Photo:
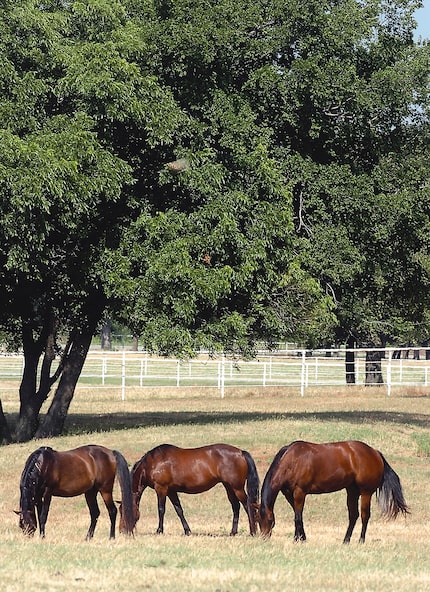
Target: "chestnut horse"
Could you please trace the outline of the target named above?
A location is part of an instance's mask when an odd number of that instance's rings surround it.
[[[343,542],[349,543],[354,527],[359,516],[358,501],[361,495],[361,518],[362,524],[360,543],[364,543],[368,523],[370,516],[371,497],[375,491],[383,515],[390,519],[395,519],[400,511],[405,515],[409,513],[403,494],[399,478],[380,452],[359,441],[351,441],[317,444],[301,441],[296,441],[278,451],[264,479],[261,494],[261,503],[258,514],[258,519],[262,535],[266,537],[270,535],[275,523],[273,508],[280,490],[294,511],[295,530],[294,541],[305,541],[306,537],[303,525],[303,511],[306,495],[328,493],[346,488],[349,523]]]
[[[209,490],[219,483],[224,486],[233,511],[233,519],[231,535],[237,534],[240,508],[241,503],[248,516],[250,535],[256,535],[256,510],[259,494],[259,478],[254,460],[248,452],[227,444],[217,444],[194,448],[181,448],[168,444],[162,444],[148,452],[135,464],[131,472],[134,506],[135,524],[140,518],[139,506],[144,489],[149,487],[155,490],[158,500],[158,511],[159,521],[157,533],[163,533],[166,497],[169,498],[182,524],[186,536],[192,533],[184,515],[178,493],[198,494]]]
[[[97,501],[97,494],[100,492],[110,517],[110,539],[115,538],[115,527],[117,511],[112,495],[114,481],[117,473],[121,489],[123,510],[122,531],[128,534],[133,533],[133,512],[130,474],[126,460],[118,451],[95,445],[87,445],[68,451],[58,452],[49,447],[40,447],[28,457],[20,481],[20,498],[19,525],[25,534],[32,536],[37,528],[38,518],[40,536],[45,537],[45,527],[52,496],[71,497],[84,494],[89,509],[91,520],[86,539],[92,539],[100,512]]]

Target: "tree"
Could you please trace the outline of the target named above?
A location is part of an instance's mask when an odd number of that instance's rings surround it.
[[[64,421],[64,408],[54,412],[55,401],[69,401],[105,303],[96,264],[99,252],[103,245],[104,225],[109,218],[106,214],[110,203],[119,197],[122,185],[129,177],[129,167],[99,146],[94,135],[85,129],[82,120],[67,120],[60,116],[51,120],[40,133],[28,134],[24,140],[8,132],[2,134],[2,239],[1,251],[4,299],[0,319],[14,346],[20,337],[25,359],[25,365],[20,391],[21,410],[16,437],[23,441],[35,433],[39,411],[55,381],[61,378],[49,417],[60,415]],[[58,350],[57,336],[65,332],[69,334],[67,345],[62,352],[60,362],[55,369],[53,365]],[[43,356],[38,387],[36,381],[40,357]]]
[[[365,3],[343,2],[336,4],[309,2],[294,19],[286,19],[283,50],[278,52],[274,66],[261,71],[254,81],[254,89],[259,91],[260,114],[273,120],[281,156],[285,154],[285,168],[292,189],[297,231],[304,244],[304,266],[327,287],[335,302],[338,324],[336,340],[377,348],[388,341],[401,343],[405,338],[422,339],[428,332],[428,271],[422,263],[428,250],[428,174],[425,165],[429,151],[418,138],[428,138],[428,99],[429,45],[415,46],[412,40],[414,6],[401,2],[387,4],[376,2]],[[286,11],[296,11],[298,3],[288,2]]]
[[[2,28],[2,98],[0,106],[2,129],[0,182],[2,191],[1,212],[1,247],[3,304],[0,320],[11,347],[23,346],[25,365],[20,390],[20,413],[15,435],[18,441],[61,433],[76,383],[96,328],[104,313],[106,301],[99,265],[101,253],[118,239],[122,225],[133,208],[131,191],[133,166],[118,156],[121,146],[108,145],[106,129],[113,136],[130,121],[137,126],[145,118],[146,142],[155,134],[161,143],[166,141],[156,119],[164,114],[160,102],[166,96],[166,110],[176,126],[175,113],[170,111],[172,103],[152,78],[144,76],[120,54],[134,51],[127,43],[129,33],[124,11],[119,3],[46,3],[42,6],[30,1],[5,4],[0,13]],[[53,386],[58,380],[58,386],[43,423],[39,424],[39,413]],[[66,344],[60,348],[58,336],[66,336]],[[170,124],[163,120],[165,131]],[[80,13],[87,10],[86,19]]]
[[[0,14],[2,28],[0,73],[1,167],[1,288],[4,295],[0,326],[12,346],[23,348],[25,359],[17,440],[60,434],[91,337],[106,317],[126,323],[154,351],[192,356],[197,346],[251,356],[260,339],[271,345],[280,337],[291,337],[311,346],[332,339],[335,324],[339,337],[352,333],[373,339],[374,321],[411,327],[420,314],[424,325],[426,303],[399,288],[387,302],[383,297],[399,250],[393,246],[381,265],[375,265],[386,230],[395,231],[400,246],[404,219],[415,233],[406,244],[414,256],[414,270],[401,269],[402,287],[420,277],[419,292],[423,296],[428,266],[426,235],[419,227],[427,221],[425,203],[417,216],[403,209],[403,218],[389,211],[393,185],[397,185],[399,205],[405,194],[414,203],[415,175],[420,175],[422,195],[427,195],[422,169],[412,163],[419,146],[410,142],[415,133],[428,132],[428,47],[412,44],[414,3],[346,0],[339,2],[289,0],[253,3],[227,0],[202,4],[185,0],[151,3],[132,0],[85,0],[77,2],[24,0],[3,3]],[[39,422],[42,406],[57,380],[58,386],[43,422]],[[363,216],[378,228],[377,236],[362,224]],[[399,162],[406,167],[393,176]]]

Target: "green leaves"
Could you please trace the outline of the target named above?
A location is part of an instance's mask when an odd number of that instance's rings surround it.
[[[372,320],[399,317],[413,295],[407,284],[415,282],[422,297],[427,275],[427,243],[426,142],[420,146],[425,157],[414,165],[419,153],[417,137],[428,134],[428,48],[411,44],[411,3],[355,2],[288,1],[199,3],[180,0],[159,3],[98,0],[41,4],[30,1],[4,4],[0,12],[2,30],[0,68],[0,182],[3,243],[0,252],[7,289],[13,292],[14,273],[19,275],[19,286],[26,286],[29,311],[35,302],[54,302],[66,319],[69,310],[78,311],[94,286],[100,295],[100,315],[106,294],[110,299],[110,311],[144,337],[153,349],[190,352],[200,343],[213,349],[250,352],[259,339],[272,342],[278,337],[317,342],[329,336],[335,310],[339,326],[349,332],[353,323],[363,328],[365,311],[370,309]],[[421,315],[415,298],[410,320]],[[187,163],[176,169],[171,162]],[[418,195],[421,206],[413,210]]]

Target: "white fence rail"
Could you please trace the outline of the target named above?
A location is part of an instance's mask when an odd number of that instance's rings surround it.
[[[360,385],[366,383],[366,352],[373,350],[301,350],[297,349],[270,353],[263,352],[253,361],[233,360],[226,357],[214,359],[201,355],[194,359],[185,361],[154,357],[142,352],[91,352],[86,360],[77,386],[91,386],[98,388],[119,386],[121,397],[125,400],[127,387],[214,387],[219,389],[221,398],[225,396],[225,389],[231,387],[262,387],[277,386],[299,389],[302,396],[307,388],[323,386],[341,386],[346,384],[345,356],[347,351],[354,354],[355,361],[353,368],[355,384]],[[428,387],[430,379],[430,362],[426,349],[414,350],[413,358],[406,357],[406,353],[413,350],[389,349],[372,351],[382,351],[381,370],[388,396],[394,386],[415,386]],[[22,375],[24,361],[22,355],[5,355],[0,355],[0,390],[17,388]]]

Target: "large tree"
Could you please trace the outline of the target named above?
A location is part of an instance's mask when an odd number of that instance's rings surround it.
[[[381,236],[394,181],[413,199],[414,175],[403,156],[413,131],[425,132],[428,48],[412,44],[412,11],[417,2],[272,0],[268,2],[216,1],[85,0],[78,2],[26,0],[1,4],[0,120],[1,124],[1,288],[4,293],[0,324],[11,345],[24,348],[25,366],[20,392],[21,409],[16,434],[18,441],[60,433],[93,332],[106,313],[128,323],[151,350],[192,355],[198,346],[250,355],[259,339],[271,344],[282,335],[310,344],[326,341],[333,335],[333,302],[340,331],[358,330],[351,317],[358,312],[360,327],[366,319],[352,299],[358,292],[365,311],[365,282],[380,287],[379,278],[395,266],[370,269],[372,251],[380,246],[363,223],[363,216],[378,216]],[[419,243],[409,243],[424,284],[427,255],[424,230]],[[39,422],[41,408],[55,382],[59,383],[43,422]],[[411,228],[426,222],[427,211],[423,204],[417,225],[413,212],[410,217]],[[390,230],[403,230],[401,218],[389,217]],[[408,295],[404,294],[398,317],[407,309]],[[382,322],[388,312],[377,308],[372,309]],[[405,163],[402,175],[396,163]]]
[[[161,178],[173,190],[163,214],[176,216],[177,200],[183,205],[192,200],[191,226],[181,220],[190,240],[164,235],[157,247],[157,264],[142,265],[144,248],[154,253],[144,220],[128,232],[122,255],[132,267],[117,265],[128,281],[113,273],[111,280],[113,292],[127,285],[137,331],[151,330],[151,313],[143,303],[153,291],[171,290],[170,277],[187,270],[184,257],[199,259],[197,245],[211,256],[212,242],[203,241],[198,220],[212,204],[209,189],[215,181],[215,197],[222,196],[227,209],[242,201],[228,196],[245,182],[248,197],[276,204],[276,191],[259,186],[255,174],[261,164],[291,190],[296,238],[286,237],[283,272],[293,264],[318,280],[336,305],[337,329],[330,339],[370,347],[428,337],[428,268],[424,264],[428,250],[428,168],[429,46],[413,43],[413,13],[420,2],[357,2],[353,0],[330,2],[289,0],[261,5],[224,2],[211,6],[179,2],[157,6],[155,33],[162,51],[158,75],[172,90],[177,101],[193,115],[190,138],[183,138],[176,155],[188,158],[190,166],[174,179]],[[232,266],[226,248],[221,258],[216,250],[210,264]],[[265,229],[269,244],[280,239],[270,221]],[[247,257],[252,257],[252,243],[243,224]],[[251,174],[246,170],[258,144],[263,150],[251,165]],[[314,328],[314,340],[323,342],[326,336]],[[279,308],[299,311],[292,300]],[[195,301],[195,312],[208,309]],[[172,347],[177,341],[171,334],[166,341]],[[214,329],[206,320],[205,328],[214,335]],[[153,334],[166,335],[159,325]],[[170,278],[168,283],[161,282],[158,275]],[[298,320],[288,311],[293,326]],[[189,321],[192,327],[196,320],[193,312]],[[250,211],[259,208],[250,200]],[[289,328],[277,325],[282,332]]]
[[[140,70],[133,61],[134,54],[142,51],[143,41],[129,21],[124,7],[120,3],[102,2],[75,3],[26,1],[3,4],[0,12],[2,61],[0,66],[1,90],[0,114],[1,122],[1,225],[2,305],[0,323],[11,347],[22,347],[25,363],[20,390],[20,411],[16,434],[18,440],[61,433],[76,383],[97,325],[104,316],[106,300],[100,269],[100,258],[104,251],[116,243],[135,206],[132,186],[139,174],[130,149],[131,128],[149,152],[172,135],[180,119],[169,91],[160,87],[154,76]],[[43,423],[38,422],[41,408],[56,383],[57,388]],[[9,434],[3,417],[4,434]]]

